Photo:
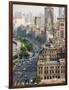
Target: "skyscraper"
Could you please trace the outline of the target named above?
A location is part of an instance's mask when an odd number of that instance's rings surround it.
[[[46,30],[52,30],[53,28],[53,8],[48,7],[46,8],[45,9],[45,24]]]
[[[48,32],[52,35],[53,33],[53,8],[49,7],[46,7],[45,10],[45,26],[46,38],[46,42],[48,42],[49,41]]]
[[[59,18],[64,18],[64,8],[59,8]]]

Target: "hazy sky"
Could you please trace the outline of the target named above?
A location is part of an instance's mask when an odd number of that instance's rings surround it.
[[[15,15],[16,12],[21,12],[27,14],[30,12],[33,14],[31,15],[37,15],[41,13],[44,14],[44,7],[39,6],[35,6],[23,5],[13,5],[13,9],[14,7],[13,11],[13,15]]]
[[[39,13],[44,14],[44,8],[47,6],[37,6],[25,5],[13,5],[13,15],[14,17],[16,12],[21,12],[25,14],[27,14],[31,12],[33,16],[37,15],[35,16],[39,15],[41,14]],[[59,9],[58,7],[53,7],[54,9],[54,22],[59,15],[59,11],[58,13]]]

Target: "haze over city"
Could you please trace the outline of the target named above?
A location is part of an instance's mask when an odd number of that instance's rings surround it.
[[[65,16],[64,11],[65,11],[63,7],[55,7],[37,6],[19,5],[13,5],[13,80],[14,86],[23,85],[47,84],[52,84],[61,83],[61,84],[65,82],[65,68],[66,70],[65,63],[65,43]]]
[[[32,16],[40,16],[38,15],[43,14],[44,16],[45,12],[44,8],[46,8],[46,6],[36,6],[22,5],[13,5],[13,9],[14,7],[13,12],[13,16],[14,18],[17,12],[21,12],[21,14],[26,14],[24,15],[31,13],[32,13]],[[59,8],[61,7],[51,7],[55,10],[53,12],[54,16],[53,14],[54,20],[54,22],[57,20],[55,19],[59,17]],[[64,14],[64,8],[62,8],[63,10],[61,11],[62,17]]]

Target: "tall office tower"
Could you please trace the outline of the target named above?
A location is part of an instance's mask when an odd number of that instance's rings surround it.
[[[40,29],[41,23],[41,17],[37,17],[36,15],[35,20],[35,26],[36,24],[38,28],[39,27]]]
[[[59,8],[59,18],[64,18],[64,8]]]
[[[41,23],[41,17],[39,16],[35,16],[34,20],[35,30],[35,36],[39,36],[40,35]]]
[[[45,10],[45,26],[46,36],[46,40],[48,43],[49,39],[49,36],[53,35],[53,8],[49,7],[46,7]]]

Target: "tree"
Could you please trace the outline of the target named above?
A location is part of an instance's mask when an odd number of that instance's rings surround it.
[[[21,60],[23,58],[21,57],[27,58],[29,55],[25,47],[21,46],[19,56]]]
[[[29,53],[27,52],[31,52],[33,49],[32,45],[29,41],[24,38],[20,38],[21,45],[19,55],[20,59],[22,59],[22,57],[27,58],[29,57]]]
[[[33,78],[33,83],[35,83],[39,84],[41,80],[40,79],[38,76]]]
[[[13,58],[13,59],[17,59],[18,57],[18,55],[15,55]]]

